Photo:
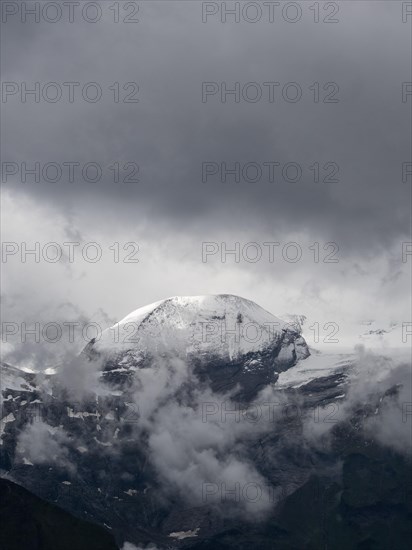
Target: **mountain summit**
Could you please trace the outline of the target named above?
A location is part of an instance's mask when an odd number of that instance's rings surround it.
[[[114,380],[113,376],[122,377],[136,370],[151,366],[162,358],[178,358],[189,364],[193,373],[201,379],[212,383],[212,388],[230,388],[238,384],[245,390],[276,382],[279,373],[292,367],[296,362],[309,356],[309,349],[296,323],[288,323],[273,315],[252,301],[234,295],[220,294],[203,296],[181,296],[169,298],[138,309],[105,331],[99,341],[93,341],[87,346],[86,353],[103,359],[104,370]]]
[[[285,334],[292,340],[297,359],[303,358],[309,355],[306,345],[295,323],[288,323],[273,315],[252,301],[234,295],[221,294],[198,296],[175,296],[135,310],[103,333],[101,340],[95,346],[96,351],[114,351],[119,352],[133,348],[152,353],[171,352],[183,358],[194,353],[218,355],[232,361],[251,352],[256,353],[285,340]]]

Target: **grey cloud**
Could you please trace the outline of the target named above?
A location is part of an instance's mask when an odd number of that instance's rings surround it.
[[[62,428],[54,428],[41,420],[27,425],[19,435],[17,443],[17,450],[21,459],[25,458],[34,464],[46,464],[53,463],[72,472],[75,472],[75,466],[69,461],[69,455],[70,437]]]
[[[219,231],[243,229],[244,225],[263,234],[305,230],[315,237],[338,241],[349,250],[372,255],[407,237],[409,229],[409,188],[401,182],[401,164],[409,157],[409,105],[401,102],[401,82],[409,79],[409,60],[406,25],[401,23],[400,14],[379,2],[366,4],[340,3],[340,24],[318,26],[307,19],[296,25],[201,23],[200,3],[174,2],[173,6],[160,2],[151,5],[143,2],[139,25],[96,24],[48,25],[11,24],[5,32],[4,80],[99,82],[106,87],[115,81],[141,83],[140,103],[127,105],[100,102],[94,105],[83,102],[48,104],[21,104],[11,99],[2,107],[8,136],[3,145],[3,159],[22,163],[75,160],[81,163],[96,160],[106,167],[115,160],[139,162],[142,171],[140,184],[113,185],[107,175],[99,184],[26,184],[24,190],[62,210],[85,206],[93,217],[104,217],[106,211],[115,209],[125,218],[149,219],[151,226],[166,227],[177,234],[189,230],[202,236],[212,224]],[[306,93],[300,103],[201,103],[201,81],[260,82],[269,81],[300,82]],[[201,162],[259,161],[277,160],[282,164],[295,161],[306,168],[301,183],[201,183]],[[308,168],[313,162],[335,161],[341,168],[339,184],[313,184]],[[314,82],[336,82],[340,85],[340,104],[313,103],[308,88]],[[377,29],[390,34],[392,40],[383,42]],[[21,190],[23,184],[15,182],[10,185]]]
[[[208,404],[230,404],[230,395],[221,396],[204,387],[189,389],[194,381],[186,363],[174,358],[168,358],[158,358],[155,367],[148,369],[141,369],[135,373],[133,397],[139,412],[139,421],[135,426],[135,438],[140,439],[144,433],[148,433],[148,443],[151,460],[158,473],[163,493],[165,497],[175,494],[191,505],[205,505],[205,486],[221,487],[222,484],[231,488],[238,484],[252,484],[268,491],[266,480],[256,469],[248,457],[247,441],[256,438],[257,434],[269,431],[274,426],[268,421],[257,425],[246,421],[239,423],[230,414],[226,420],[205,421],[203,408]],[[262,517],[272,508],[273,502],[268,498],[261,498],[257,502],[242,498],[235,506],[222,505],[220,492],[213,491],[207,502],[226,514]]]
[[[83,400],[94,393],[99,393],[100,382],[99,380],[101,365],[100,361],[90,361],[82,355],[73,357],[67,356],[58,370],[57,377],[58,382],[67,390],[69,398],[74,401]]]
[[[326,420],[333,415],[339,422],[349,420],[355,411],[362,407],[368,407],[375,408],[365,422],[363,428],[365,437],[373,439],[399,453],[407,455],[412,454],[410,418],[412,398],[411,365],[401,360],[390,358],[384,355],[365,350],[364,346],[360,345],[356,347],[355,368],[350,376],[348,389],[344,399],[335,401],[335,409],[331,409],[329,405],[321,409],[319,413],[322,421],[317,421],[312,417],[306,418],[303,429],[304,439],[309,445],[325,449],[329,448],[335,422]]]

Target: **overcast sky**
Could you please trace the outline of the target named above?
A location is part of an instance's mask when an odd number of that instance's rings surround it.
[[[376,320],[374,327],[389,331],[374,342],[400,346],[400,330],[393,337],[390,324],[411,322],[410,279],[412,256],[403,253],[411,250],[411,174],[402,175],[410,163],[412,84],[410,51],[412,11],[405,2],[320,2],[318,14],[312,2],[241,2],[239,15],[224,14],[223,2],[176,1],[115,3],[102,1],[97,6],[61,6],[61,19],[55,3],[39,2],[38,22],[18,3],[4,1],[1,44],[2,84],[2,240],[11,243],[3,256],[2,321],[33,323],[79,319],[95,320],[105,326],[145,304],[174,295],[218,293],[236,294],[252,299],[278,316],[286,312],[307,315],[312,322],[339,324],[341,344],[358,344],[360,322]],[[37,240],[42,248],[51,241],[61,245],[64,253],[60,261],[21,259],[22,242],[31,248]],[[103,256],[95,263],[81,257],[84,246],[92,258],[97,242]],[[233,249],[238,241],[241,255],[222,257],[222,248]],[[37,167],[40,181],[24,170]],[[66,242],[78,243],[69,258]],[[239,94],[224,95],[237,86]],[[237,164],[238,179],[230,172]],[[27,11],[36,2],[25,2]],[[225,2],[228,9],[237,3]]]

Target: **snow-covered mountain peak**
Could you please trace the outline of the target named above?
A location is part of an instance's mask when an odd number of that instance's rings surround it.
[[[255,322],[262,323],[275,323],[279,331],[284,327],[285,322],[265,310],[252,301],[235,295],[223,294],[216,295],[182,296],[171,297],[140,308],[132,312],[119,322],[120,325],[129,322],[134,322],[140,325],[148,317],[153,315],[160,320],[161,317],[168,318],[177,326],[179,323],[179,314],[180,319],[190,323],[197,320],[212,319],[217,316],[221,318],[225,317],[229,320],[240,315]]]
[[[232,359],[240,355],[258,351],[276,344],[285,330],[295,330],[286,323],[251,301],[238,296],[226,294],[186,296],[175,296],[135,310],[109,329],[104,332],[100,341],[96,343],[95,350],[100,351],[120,351],[133,348],[153,353],[165,351],[177,353],[180,357],[190,354],[215,354]]]

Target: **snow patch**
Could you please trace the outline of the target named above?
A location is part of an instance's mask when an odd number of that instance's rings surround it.
[[[11,413],[1,419],[0,422],[0,445],[2,445],[3,444],[2,439],[1,439],[6,427],[6,425],[7,423],[15,421],[16,419],[13,413]]]
[[[199,528],[197,528],[193,530],[174,532],[170,533],[169,536],[171,538],[175,538],[179,540],[182,540],[187,538],[196,537],[199,530]]]
[[[122,491],[126,494],[130,496],[134,496],[134,495],[138,494],[138,491],[133,489],[129,489],[126,491]]]
[[[108,442],[103,442],[99,440],[95,437],[94,436],[94,440],[97,441],[95,442],[102,446],[109,447],[107,446],[112,446],[112,444]]]

